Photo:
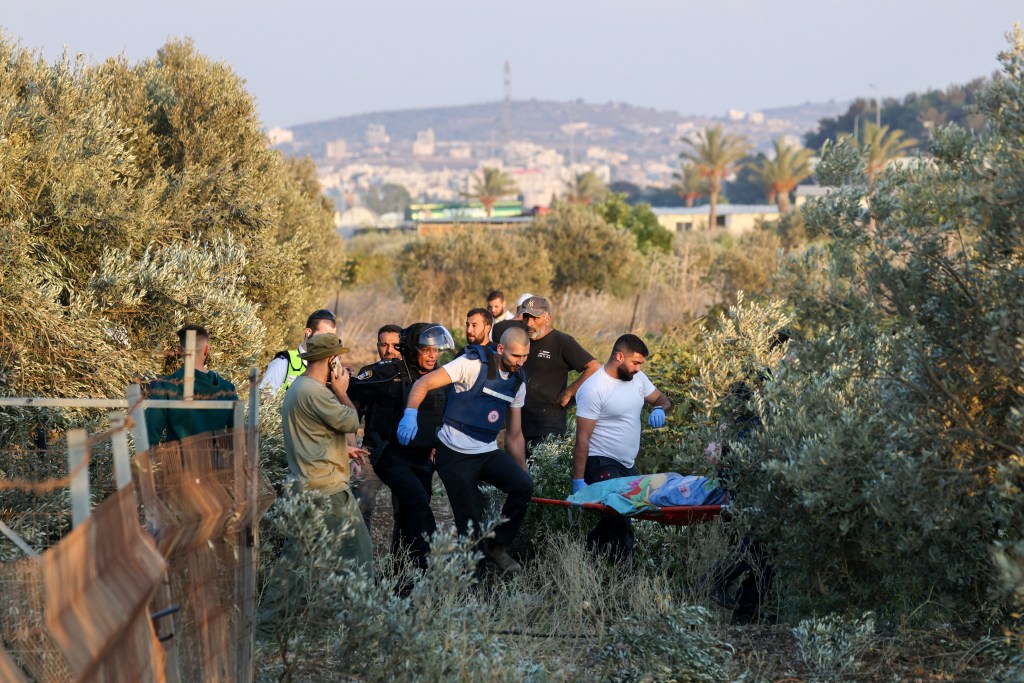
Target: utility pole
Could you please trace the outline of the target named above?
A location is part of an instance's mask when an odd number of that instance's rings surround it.
[[[878,92],[878,87],[874,84],[869,84],[869,87],[876,93],[874,98],[875,102],[876,116],[876,126],[880,128],[881,126],[881,116],[880,95]]]
[[[505,164],[511,166],[511,71],[510,63],[507,59],[504,64],[504,89],[503,112],[504,146]]]

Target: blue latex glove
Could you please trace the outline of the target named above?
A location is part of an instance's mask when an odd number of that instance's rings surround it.
[[[573,494],[577,493],[581,490],[587,486],[587,484],[584,479],[572,479],[572,492]]]
[[[665,425],[666,417],[664,409],[661,406],[657,406],[651,410],[648,420],[648,424],[653,428],[660,428]]]
[[[400,444],[407,445],[411,442],[416,435],[418,430],[417,418],[418,410],[413,408],[406,408],[397,429],[397,434]]]

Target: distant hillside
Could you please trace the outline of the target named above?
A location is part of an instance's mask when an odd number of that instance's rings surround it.
[[[457,106],[367,113],[320,122],[300,125],[292,128],[297,140],[319,143],[326,143],[336,138],[361,139],[369,124],[384,124],[392,140],[414,139],[417,132],[432,127],[438,138],[480,141],[490,140],[492,134],[503,135],[503,102],[495,102]],[[578,102],[563,102],[527,100],[511,102],[511,115],[514,138],[541,142],[549,140],[553,135],[563,136],[561,126],[585,121],[592,127],[629,131],[637,126],[661,128],[674,130],[676,125],[689,119],[675,112],[668,112],[622,104],[597,105]]]
[[[554,147],[567,145],[570,135],[562,126],[580,123],[574,137],[578,144],[592,144],[636,153],[647,147],[678,144],[678,126],[690,124],[698,128],[717,123],[747,135],[756,145],[769,144],[772,137],[781,134],[804,135],[821,117],[835,115],[845,110],[846,103],[807,104],[764,112],[766,120],[781,119],[774,125],[757,125],[741,121],[685,116],[677,112],[663,111],[620,103],[592,104],[580,101],[564,102],[533,100],[515,100],[511,104],[512,138]],[[383,124],[393,143],[413,141],[417,132],[432,128],[438,141],[464,141],[474,143],[500,143],[504,140],[503,105],[500,101],[459,106],[366,113],[292,127],[297,146],[313,151],[337,139],[345,139],[351,145],[361,145],[370,124]]]

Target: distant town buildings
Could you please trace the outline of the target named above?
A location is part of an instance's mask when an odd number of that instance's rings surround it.
[[[312,156],[317,165],[317,174],[325,193],[336,201],[339,222],[348,228],[398,226],[406,219],[396,213],[379,216],[367,210],[363,197],[390,184],[404,186],[414,203],[463,202],[484,167],[499,167],[514,179],[518,193],[505,199],[521,202],[525,210],[549,206],[552,200],[564,196],[577,174],[593,172],[606,183],[625,182],[644,188],[669,188],[677,182],[683,138],[691,137],[708,127],[720,125],[729,133],[748,138],[755,151],[769,151],[775,137],[797,143],[809,123],[778,119],[761,111],[730,110],[723,118],[680,117],[648,109],[609,104],[604,111],[593,111],[593,120],[547,102],[539,113],[531,102],[532,121],[526,116],[514,119],[524,130],[504,130],[500,109],[495,112],[490,132],[480,121],[493,119],[475,105],[464,115],[467,127],[463,136],[461,127],[421,117],[415,127],[405,124],[403,117],[362,117],[359,122],[338,126],[333,136],[323,134],[324,126],[268,129],[269,141],[287,153]],[[774,207],[745,207],[721,205],[717,229],[740,230],[775,212]],[[691,210],[659,209],[659,220],[672,231],[702,229],[701,221],[708,221],[705,208]],[[552,123],[552,117],[565,116],[561,123]]]
[[[267,136],[271,145],[277,145],[294,142],[294,133],[290,130],[282,128],[273,128],[267,131]]]
[[[348,148],[346,140],[342,139],[338,139],[334,141],[326,144],[326,155],[328,160],[335,161],[345,159],[348,155]]]
[[[386,131],[384,124],[370,124],[367,128],[365,136],[365,141],[368,146],[375,147],[387,145],[391,140]]]
[[[433,128],[423,131],[418,131],[412,150],[413,156],[420,157],[430,157],[435,155],[435,136]]]

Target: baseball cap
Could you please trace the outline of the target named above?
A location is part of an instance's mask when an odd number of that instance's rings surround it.
[[[551,306],[549,300],[543,297],[537,296],[531,296],[522,303],[522,311],[524,315],[529,315],[533,317],[538,317],[544,313],[551,314]]]
[[[523,293],[519,298],[516,303],[516,307],[521,307],[526,300],[534,296],[529,293]]]

